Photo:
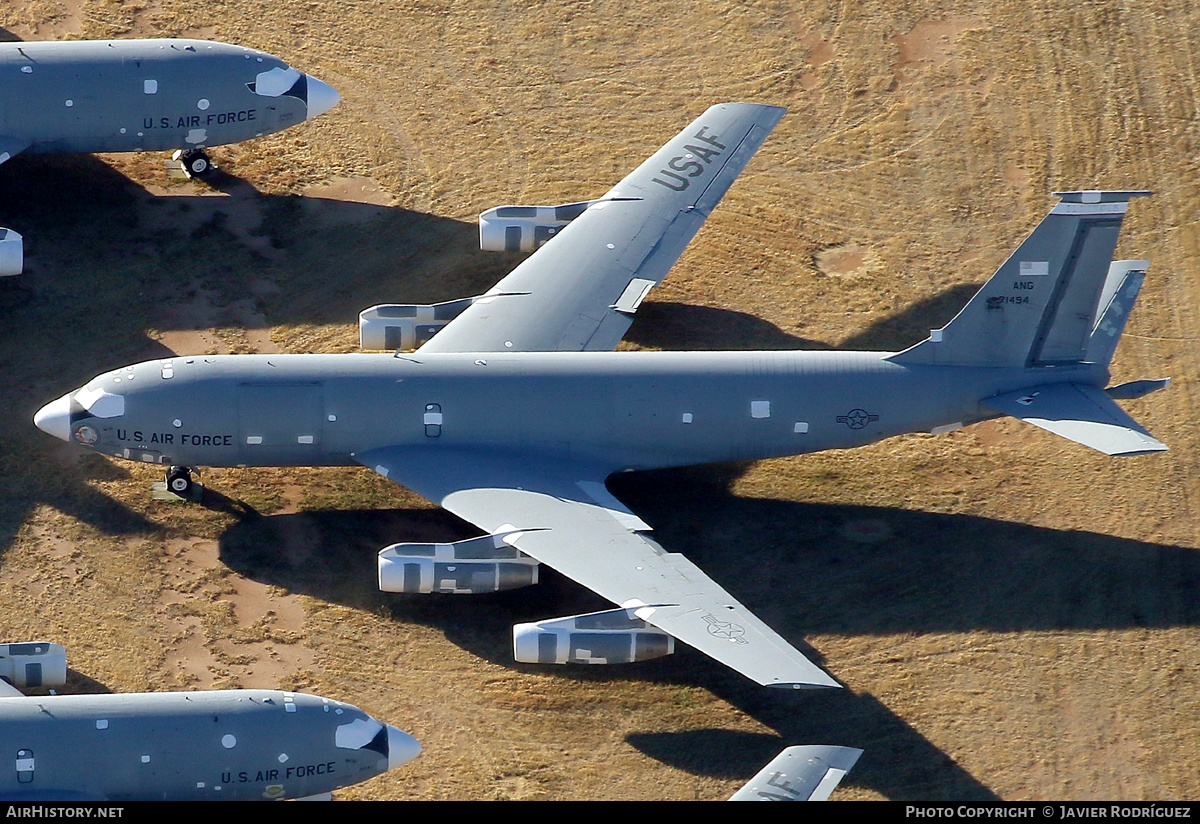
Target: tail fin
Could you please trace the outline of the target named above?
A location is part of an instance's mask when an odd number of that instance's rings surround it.
[[[928,339],[890,358],[895,362],[913,364],[1014,367],[1093,362],[1108,364],[1148,262],[1111,262],[1128,201],[1149,191],[1083,191],[1058,193],[1060,201],[972,299],[942,330],[934,330]]]

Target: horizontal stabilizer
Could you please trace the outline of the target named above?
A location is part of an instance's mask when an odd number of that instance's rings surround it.
[[[861,749],[839,746],[794,746],[786,749],[770,762],[750,781],[731,797],[729,801],[825,801],[863,753]]]
[[[1139,454],[1167,450],[1167,446],[1153,437],[1126,413],[1102,390],[1090,385],[1064,383],[1041,386],[991,397],[981,401],[982,405],[1032,424],[1111,456]]]

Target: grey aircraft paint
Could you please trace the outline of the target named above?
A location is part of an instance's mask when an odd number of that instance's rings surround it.
[[[354,706],[318,696],[275,690],[241,690],[123,694],[25,696],[9,683],[0,680],[0,737],[5,749],[0,754],[0,801],[96,800],[265,800],[319,796],[366,780],[411,760],[421,747],[410,735],[376,720]],[[60,645],[41,642],[0,647],[0,664],[13,661],[4,676],[23,687],[49,686],[66,680],[65,652]]]
[[[172,357],[110,371],[43,407],[34,422],[49,434],[116,457],[175,466],[364,465],[430,499],[621,606],[625,625],[640,634],[644,622],[704,651],[762,684],[839,686],[686,559],[666,552],[647,535],[651,528],[604,490],[604,480],[614,472],[789,455],[859,446],[903,433],[948,431],[1003,412],[1115,456],[1166,449],[1113,402],[1161,388],[1166,382],[1143,381],[1106,390],[1109,361],[1143,278],[1146,262],[1110,262],[1121,221],[1133,192],[1066,192],[1038,227],[949,325],[905,352],[614,352],[642,297],[665,273],[782,114],[780,109],[750,103],[714,106],[602,198],[593,202],[516,269],[411,355],[375,354]],[[588,646],[561,654],[547,631],[525,646],[540,661],[622,661]],[[433,316],[432,307],[392,307],[371,317]],[[439,591],[486,591],[448,582]],[[429,544],[412,554],[432,556]]]
[[[266,136],[320,115],[336,105],[340,97],[332,87],[262,51],[217,42],[179,39],[0,43],[0,165],[19,154],[156,151],[179,150],[185,172],[200,177],[214,168],[204,149]],[[23,264],[23,238],[12,229],[0,229],[0,277],[20,274]]]

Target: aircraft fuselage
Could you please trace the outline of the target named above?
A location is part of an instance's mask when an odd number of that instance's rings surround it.
[[[995,394],[1046,383],[1071,382],[1103,385],[1109,375],[1101,365],[1027,369],[898,365],[885,352],[757,351],[751,352],[486,353],[395,356],[385,354],[188,356],[145,362],[101,375],[39,412],[39,427],[109,455],[146,462],[192,466],[342,465],[355,463],[353,455],[380,447],[422,445],[512,452],[588,462],[610,472],[772,457],[859,446],[906,432],[925,432],[995,416],[978,401]]]

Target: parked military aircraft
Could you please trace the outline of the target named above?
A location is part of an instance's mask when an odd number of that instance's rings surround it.
[[[784,112],[778,107],[729,103],[711,108],[599,200],[568,206],[551,239],[482,297],[432,306],[375,306],[361,316],[363,348],[420,346],[413,354],[173,356],[108,372],[41,408],[34,423],[52,435],[116,457],[169,465],[168,486],[186,495],[192,466],[364,465],[437,503],[488,533],[456,544],[399,544],[379,553],[379,584],[385,591],[473,593],[534,584],[542,562],[620,605],[620,609],[517,626],[513,651],[521,661],[615,663],[669,654],[677,637],[763,685],[839,686],[684,556],[665,552],[648,534],[651,528],[607,491],[604,480],[615,472],[762,458],[853,447],[908,432],[942,432],[1001,414],[1012,415],[1113,456],[1166,449],[1112,402],[1162,388],[1166,381],[1142,381],[1106,390],[1108,365],[1148,264],[1110,261],[1131,192],[1069,192],[949,325],[905,351],[613,352],[641,302],[667,271]],[[540,207],[510,207],[515,232],[539,232]]]
[[[201,177],[213,169],[205,149],[271,134],[324,113],[338,103],[339,95],[332,87],[264,52],[217,42],[176,39],[0,43],[0,164],[22,152],[31,154],[176,150],[187,174]],[[20,235],[0,228],[0,276],[20,273]]]
[[[413,759],[421,747],[410,735],[374,719],[351,705],[317,696],[273,690],[240,690],[123,694],[26,696],[15,687],[34,688],[61,686],[66,680],[66,649],[55,643],[0,644],[0,732],[16,768],[0,770],[0,801],[250,800],[318,797],[368,779]]]

